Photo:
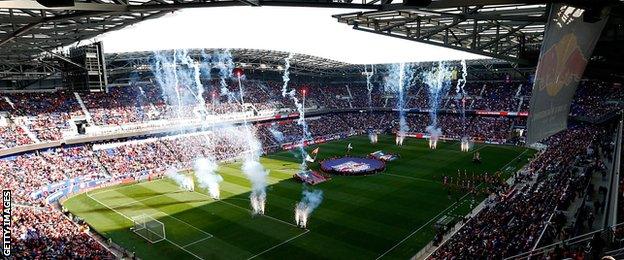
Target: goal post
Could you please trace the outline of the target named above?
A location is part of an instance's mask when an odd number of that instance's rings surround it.
[[[165,227],[163,223],[146,214],[143,214],[132,218],[133,224],[132,231],[138,235],[145,239],[151,243],[156,243],[162,241],[166,239]]]

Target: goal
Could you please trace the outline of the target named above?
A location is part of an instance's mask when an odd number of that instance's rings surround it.
[[[151,243],[156,243],[162,241],[166,239],[165,228],[163,223],[146,214],[143,214],[132,218],[133,224],[132,231],[138,235],[142,237]]]

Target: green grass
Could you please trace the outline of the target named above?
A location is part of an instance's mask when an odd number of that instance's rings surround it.
[[[75,196],[64,202],[64,206],[74,214],[86,220],[96,231],[145,259],[245,259],[253,257],[271,259],[317,259],[321,258],[342,259],[374,259],[380,257],[387,259],[406,259],[414,255],[434,237],[433,222],[445,215],[465,215],[471,208],[473,200],[481,201],[456,192],[450,200],[440,181],[443,174],[454,176],[459,168],[478,173],[491,172],[502,169],[508,174],[525,164],[534,151],[519,147],[477,144],[474,148],[481,153],[484,162],[478,165],[471,162],[472,153],[461,153],[457,142],[440,143],[437,150],[429,150],[425,140],[407,139],[403,147],[396,147],[392,136],[380,136],[378,144],[372,145],[364,135],[320,145],[319,159],[345,154],[347,143],[353,143],[353,155],[363,155],[379,150],[400,154],[401,158],[388,164],[385,172],[377,175],[358,177],[335,177],[331,180],[313,187],[324,191],[324,199],[319,208],[314,211],[308,223],[308,231],[294,227],[293,213],[294,205],[300,200],[303,185],[293,180],[292,175],[298,170],[298,160],[291,152],[282,152],[262,157],[262,164],[270,170],[268,181],[266,216],[251,216],[249,209],[249,183],[241,173],[239,163],[221,165],[219,171],[225,180],[221,186],[222,201],[214,201],[207,196],[205,191],[183,192],[170,180],[160,180],[131,185],[106,188]],[[151,244],[130,231],[132,223],[128,218],[144,213],[152,215],[166,225],[167,240]]]

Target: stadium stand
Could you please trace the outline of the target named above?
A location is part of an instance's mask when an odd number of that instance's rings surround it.
[[[161,175],[171,167],[179,169],[190,168],[195,157],[210,155],[221,161],[234,160],[243,152],[240,145],[227,143],[234,139],[219,131],[205,131],[195,132],[187,130],[188,134],[177,132],[58,147],[0,157],[1,186],[14,188],[14,201],[18,204],[14,239],[19,248],[26,248],[17,258],[37,255],[52,258],[109,258],[109,253],[84,233],[84,227],[74,225],[57,211],[46,206],[46,199],[58,189],[55,185],[78,177],[96,180],[134,178],[147,175]],[[530,249],[552,213],[557,209],[566,208],[588,182],[588,176],[571,169],[582,161],[591,161],[596,164],[597,159],[585,153],[588,146],[595,145],[595,133],[601,129],[591,126],[577,126],[551,137],[545,143],[549,147],[530,163],[528,171],[516,177],[520,185],[500,186],[486,208],[467,222],[464,227],[432,256],[436,259],[452,259],[460,256],[479,257],[487,254],[497,258],[518,254]],[[95,126],[119,126],[133,124],[139,129],[141,124],[166,119],[197,117],[191,106],[169,106],[160,90],[148,84],[113,88],[109,92],[79,93],[88,111],[83,111],[73,93],[57,92],[55,100],[46,97],[51,93],[21,94],[0,94],[0,108],[9,115],[9,123],[0,128],[0,149],[9,149],[35,143],[64,140],[63,132],[71,130],[71,118],[89,116]],[[367,92],[364,85],[322,85],[309,84],[308,111],[329,111],[310,116],[306,121],[312,138],[366,133],[371,128],[390,133],[398,131],[397,113],[386,111],[394,106],[395,98],[376,90],[372,94],[374,111],[369,111]],[[255,124],[254,129],[262,143],[265,153],[281,150],[284,144],[297,142],[304,134],[294,119],[272,117],[292,106],[289,99],[282,97],[279,82],[248,80],[248,101],[256,113],[270,115],[271,120]],[[445,97],[444,108],[449,110],[439,115],[439,124],[445,137],[458,139],[467,134],[476,141],[502,143],[517,143],[512,137],[514,127],[524,128],[526,120],[522,117],[470,114],[466,115],[467,129],[462,128],[461,116],[453,111],[460,103],[452,97]],[[524,83],[502,83],[468,84],[467,108],[471,111],[492,111],[527,112],[530,88]],[[622,87],[618,84],[596,81],[583,81],[570,114],[575,117],[600,118],[622,108]],[[227,98],[205,92],[204,97],[207,109],[217,114],[243,111],[240,104],[226,102]],[[412,133],[424,133],[428,123],[428,114],[410,113],[406,119]],[[415,87],[409,95],[409,107],[417,109],[427,109],[427,95]],[[205,145],[207,139],[218,144],[214,150]],[[229,83],[230,90],[235,93],[236,87]],[[60,227],[51,228],[52,222]]]
[[[574,168],[585,161],[596,164],[596,154],[588,153],[588,147],[596,145],[597,136],[590,134],[601,130],[591,126],[570,128],[549,138],[546,143],[550,146],[531,162],[526,172],[526,177],[522,183],[489,198],[485,209],[467,221],[463,227],[433,255],[433,259],[453,259],[459,257],[478,258],[485,255],[500,258],[516,255],[531,249],[553,212],[558,209],[563,210],[568,208],[572,199],[581,196],[593,172],[590,168],[581,172]]]
[[[13,212],[12,245],[15,253],[8,259],[113,259],[114,257],[109,251],[87,234],[89,228],[85,225],[78,225],[71,221],[58,210],[49,208],[19,207],[14,207]]]
[[[10,148],[39,141],[54,141],[63,139],[62,132],[71,129],[70,118],[85,116],[74,95],[66,92],[56,92],[57,97],[52,101],[45,98],[51,93],[7,94],[0,94],[0,110],[8,113],[13,122],[23,122],[24,129],[16,124],[0,127],[0,148]],[[109,92],[80,93],[94,124],[100,126],[137,124],[165,119],[193,117],[193,107],[186,106],[168,105],[159,89],[149,85],[111,88]],[[529,89],[526,83],[507,84],[494,82],[489,84],[467,84],[466,108],[473,111],[510,112],[526,112],[528,108]],[[600,118],[622,108],[622,86],[618,83],[587,80],[581,84],[571,110],[571,116],[592,119]],[[308,99],[308,109],[335,109],[368,108],[368,100],[365,86],[359,85],[346,86],[342,85],[317,86],[311,84],[305,88],[310,88]],[[291,101],[281,96],[279,82],[249,80],[244,83],[248,89],[249,102],[256,111],[274,114],[290,105]],[[212,97],[209,91],[204,96],[207,110],[218,114],[228,112],[242,111],[239,104],[225,102],[224,97]],[[408,101],[408,107],[418,109],[428,109],[427,96],[425,92],[416,87],[411,89]],[[374,91],[372,102],[376,108],[394,108],[396,99],[390,96],[387,103],[379,91]],[[455,99],[449,95],[443,102],[443,109],[457,109],[461,101]],[[512,127],[509,120],[499,119],[485,124],[498,129]],[[453,125],[453,117],[448,116],[441,120],[446,126],[442,129],[451,129],[448,125]],[[468,129],[472,137],[488,130],[482,129]],[[506,138],[505,133],[497,133],[495,139],[501,140]],[[27,131],[31,131],[38,140],[29,137]],[[457,135],[456,131],[449,130],[448,135]],[[491,120],[476,117],[468,120]],[[418,126],[416,130],[423,132],[424,127]],[[413,121],[425,122],[425,120],[413,119]],[[235,91],[233,83],[228,86]],[[482,126],[479,122],[473,126]],[[376,124],[382,124],[386,122],[380,121]]]

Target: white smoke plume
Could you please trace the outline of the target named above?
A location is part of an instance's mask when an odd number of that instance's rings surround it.
[[[204,189],[208,189],[209,193],[212,198],[217,200],[220,199],[220,184],[223,180],[223,177],[216,172],[218,166],[214,159],[210,159],[205,157],[203,158],[197,158],[194,162],[194,170],[195,176],[198,182],[198,186]]]
[[[285,67],[283,77],[282,97],[288,96],[294,103],[299,115],[297,122],[297,124],[301,126],[303,133],[298,145],[298,150],[299,150],[301,159],[300,168],[301,171],[305,171],[307,167],[306,162],[306,158],[309,158],[309,156],[305,150],[304,147],[305,140],[310,139],[312,135],[309,130],[308,126],[305,120],[305,104],[302,103],[297,96],[297,93],[295,89],[288,91],[288,84],[290,80],[290,61],[293,56],[291,52],[285,60]]]
[[[378,141],[378,134],[376,132],[372,131],[367,135],[369,136],[369,140],[371,144],[376,144]]]
[[[441,135],[442,132],[440,128],[435,128],[435,127],[430,125],[426,127],[426,131],[429,133],[430,137],[429,141],[429,145],[431,149],[436,149],[438,140]]]
[[[165,175],[168,178],[174,181],[181,189],[189,191],[193,191],[194,189],[194,183],[192,177],[187,176],[178,172],[175,168],[171,168],[169,169],[168,169]]]
[[[234,137],[240,140],[242,136],[242,139],[248,149],[243,155],[243,163],[242,167],[243,172],[250,181],[252,185],[252,190],[250,194],[250,202],[252,209],[253,215],[263,215],[265,212],[267,177],[269,173],[260,162],[260,157],[263,151],[261,142],[260,142],[252,128],[248,124],[245,116],[243,127],[238,128],[239,134],[234,135]],[[240,80],[239,81],[240,94],[241,101],[244,100],[243,95],[244,92]]]
[[[428,87],[430,111],[430,124],[426,129],[430,136],[430,149],[436,149],[438,139],[442,131],[438,126],[437,113],[442,99],[450,89],[452,73],[448,66],[444,62],[440,61],[437,67],[432,67],[429,71],[425,71],[421,76],[423,81]]]
[[[234,64],[233,61],[232,56],[229,50],[224,50],[222,51],[217,51],[212,54],[212,62],[214,65],[213,67],[217,68],[219,72],[220,84],[220,95],[228,97],[228,101],[232,101],[234,97],[232,93],[230,93],[227,83],[227,79],[232,78],[232,72],[234,68]]]
[[[460,148],[462,152],[468,152],[472,148],[473,144],[469,138],[467,137],[462,137],[461,142]]]
[[[467,72],[467,67],[465,59],[460,61],[462,67],[461,78],[460,78],[457,80],[456,91],[457,94],[465,95],[466,93],[464,88],[466,84]]]
[[[252,184],[252,190],[250,196],[250,200],[253,214],[265,214],[266,190],[267,183],[266,181],[269,171],[265,169],[259,161],[255,160],[245,160],[243,163],[242,169],[247,178],[249,179]]]
[[[280,131],[273,125],[271,125],[271,126],[267,128],[272,135],[279,144],[283,143],[284,139],[284,134]]]
[[[459,100],[458,106],[461,112],[462,132],[462,138],[461,151],[468,151],[470,148],[469,142],[464,142],[463,139],[469,139],[466,135],[466,114],[465,116],[466,111],[465,107],[466,97],[466,92],[464,88],[466,83],[467,73],[467,66],[465,60],[461,60],[461,64],[462,68],[461,77],[457,81],[456,92],[457,97],[455,98]]]
[[[364,65],[364,72],[366,77],[368,96],[368,100],[369,110],[372,106],[372,94],[373,86],[371,82],[371,79],[374,73],[374,65],[371,64],[371,72],[367,71],[367,67],[368,66]]]
[[[204,96],[205,88],[201,80],[202,70],[210,76],[210,68],[216,66],[212,61],[213,57],[202,52],[201,58],[195,59],[192,56],[187,50],[174,50],[172,53],[164,51],[154,53],[152,58],[151,67],[157,87],[160,87],[163,99],[169,110],[173,112],[179,118],[186,116],[193,116],[190,112],[195,111],[203,115],[207,114]],[[213,56],[218,58],[218,55]]]
[[[404,138],[405,140],[405,135],[404,135],[400,133],[396,135],[395,140],[395,144],[398,146],[403,146]]]
[[[386,78],[385,83],[385,90],[388,92],[392,92],[397,94],[397,102],[396,107],[399,112],[399,130],[397,135],[402,136],[406,134],[409,130],[409,126],[405,118],[406,114],[405,110],[406,106],[406,97],[409,92],[416,67],[415,65],[411,64],[399,63],[401,64],[392,64],[389,68],[389,74]]]
[[[320,190],[315,190],[311,191],[305,190],[302,192],[303,196],[301,201],[296,204],[295,209],[295,222],[298,226],[302,228],[306,228],[309,218],[311,214],[321,203],[323,199],[323,192]]]
[[[288,90],[288,84],[290,80],[290,76],[289,78],[290,72],[289,73],[290,65],[290,61],[293,57],[293,55],[294,54],[290,53],[289,54],[285,59],[285,64],[283,77],[282,96],[285,97],[286,97]]]

